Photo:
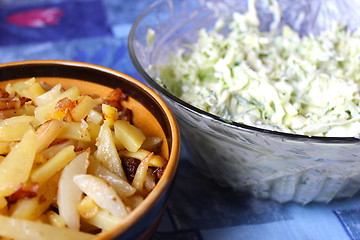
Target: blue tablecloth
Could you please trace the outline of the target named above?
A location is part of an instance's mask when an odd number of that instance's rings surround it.
[[[229,189],[220,187],[212,180],[202,175],[188,160],[190,157],[183,148],[178,173],[166,213],[153,239],[192,239],[196,240],[227,239],[287,239],[318,239],[322,240],[353,239],[360,239],[360,196],[357,195],[351,199],[332,202],[326,205],[322,204],[309,204],[305,206],[290,203],[281,205],[273,201],[259,200],[245,194],[241,195]],[[109,67],[127,74],[141,80],[130,60],[127,48],[127,38],[131,27],[136,18],[151,2],[147,0],[36,0],[0,0],[0,62],[40,59],[55,59],[81,61]]]

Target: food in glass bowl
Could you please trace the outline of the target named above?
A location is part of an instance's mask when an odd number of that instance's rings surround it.
[[[156,225],[150,217],[144,217],[137,209],[148,212],[155,208],[154,199],[147,203],[147,198],[161,193],[162,181],[169,181],[166,176],[167,166],[174,159],[169,154],[169,146],[160,124],[151,113],[132,98],[132,94],[142,95],[135,85],[140,83],[123,80],[122,86],[127,90],[132,85],[129,95],[119,87],[113,89],[99,84],[71,79],[42,76],[38,78],[18,79],[1,82],[0,131],[1,160],[0,165],[0,197],[1,203],[0,236],[17,239],[108,239],[119,235],[121,231],[123,239],[132,239],[138,234],[146,236],[146,231],[142,230],[127,232],[128,229],[137,225],[136,221],[144,221],[141,226],[147,228],[147,220]],[[26,62],[5,65],[0,67],[3,75],[11,78],[11,68],[18,65],[25,69],[38,66],[51,69],[49,66],[67,69],[62,74],[71,72],[71,65],[79,65],[80,72],[87,68],[90,73],[95,72],[95,66],[71,62]],[[106,75],[106,68],[98,73]],[[160,122],[162,117],[158,115]]]
[[[288,26],[280,27],[276,25],[268,32],[260,32],[259,27],[259,21],[255,11],[244,14],[235,13],[231,22],[225,25],[224,21],[218,21],[214,29],[209,32],[204,28],[199,31],[198,40],[186,49],[181,49],[171,57],[169,65],[163,66],[152,66],[160,69],[160,76],[156,79],[173,94],[192,105],[226,120],[283,132],[315,136],[344,137],[351,137],[360,135],[360,98],[358,78],[359,72],[355,66],[359,65],[360,46],[359,42],[360,38],[359,32],[352,33],[346,30],[345,25],[337,24],[330,30],[324,31],[318,35],[304,36],[302,37]],[[225,27],[229,27],[229,32],[225,34],[220,32]],[[273,14],[280,13],[280,8]],[[276,29],[281,29],[280,35]]]
[[[175,0],[168,3],[161,1],[147,9],[135,23],[129,37],[129,47],[132,60],[142,77],[169,102],[178,120],[181,131],[194,163],[208,175],[214,178],[221,184],[230,186],[239,191],[247,191],[260,198],[270,198],[282,203],[292,201],[304,204],[314,201],[327,202],[335,198],[352,197],[359,189],[359,118],[359,91],[356,68],[358,59],[358,33],[347,31],[342,23],[318,35],[300,35],[280,21],[287,13],[276,1],[263,1],[273,17],[268,22],[266,32],[260,22],[266,18],[266,11],[257,11],[257,1],[250,1],[246,11],[237,11],[231,1],[193,1],[187,4]],[[219,21],[220,11],[232,13]],[[153,34],[146,39],[140,35],[146,31]],[[346,54],[356,56],[350,59]]]

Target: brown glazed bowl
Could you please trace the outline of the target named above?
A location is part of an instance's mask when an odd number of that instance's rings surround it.
[[[151,89],[139,81],[119,72],[103,67],[85,63],[55,60],[40,60],[38,61],[28,61],[0,64],[0,87],[4,87],[8,81],[14,81],[34,77],[39,81],[43,81],[51,85],[61,83],[64,88],[68,88],[75,85],[79,88],[82,93],[96,94],[100,96],[105,96],[114,88],[119,87],[129,96],[128,107],[132,110],[134,118],[133,123],[142,129],[147,135],[163,137],[164,141],[161,154],[169,160],[165,172],[153,190],[140,205],[127,216],[122,222],[103,234],[99,235],[96,239],[149,239],[155,231],[159,223],[165,209],[177,168],[180,151],[180,137],[176,121],[168,107],[162,99]]]

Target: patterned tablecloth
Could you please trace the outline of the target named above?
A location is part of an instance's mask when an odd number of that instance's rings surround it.
[[[322,204],[309,204],[305,206],[290,203],[281,205],[272,201],[258,200],[246,194],[242,195],[236,193],[231,190],[220,187],[212,180],[202,175],[188,160],[190,157],[183,148],[178,173],[166,213],[153,239],[186,239],[203,240],[220,239],[276,239],[280,240],[297,239],[322,239],[326,240],[339,239],[360,239],[360,196],[357,195],[351,199],[332,202],[326,205]],[[146,0],[56,0],[0,0],[0,63],[13,61],[39,59],[55,59],[81,61],[105,66],[122,72],[141,80],[130,60],[127,48],[127,38],[132,24],[136,18],[152,1]]]

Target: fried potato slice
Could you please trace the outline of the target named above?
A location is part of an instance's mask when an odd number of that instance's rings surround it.
[[[71,115],[74,121],[79,122],[87,116],[88,116],[91,111],[94,107],[100,103],[100,99],[94,99],[89,96],[82,96],[79,101],[77,105],[71,111]]]
[[[94,154],[95,158],[100,162],[108,169],[114,173],[118,174],[122,179],[126,180],[126,176],[124,172],[123,168],[121,164],[121,160],[118,153],[114,142],[113,135],[111,130],[106,122],[104,122],[101,127],[100,130],[99,134],[96,141],[97,150]]]
[[[9,212],[12,217],[31,220],[35,220],[39,218],[49,207],[56,197],[58,185],[59,178],[60,174],[56,174],[40,187],[36,196],[32,198],[26,198],[19,200],[14,204],[10,208]]]
[[[66,147],[59,152],[57,154],[42,165],[32,171],[30,178],[31,181],[39,183],[41,185],[44,183],[54,175],[58,172],[62,170],[71,160],[75,158],[76,155],[74,151],[74,147],[75,146],[71,145]]]
[[[129,184],[129,183],[110,171],[99,163],[98,161],[94,159],[90,159],[90,165],[89,163],[88,173],[95,176],[99,177],[107,181],[114,189],[120,197],[127,197],[133,195],[136,191],[136,189]]]
[[[0,196],[8,196],[15,192],[18,187],[20,183],[24,182],[28,180],[35,157],[36,152],[38,147],[38,140],[36,136],[34,131],[30,128],[25,134],[21,141],[14,147],[11,150],[7,156],[1,161],[0,166]]]
[[[136,127],[129,122],[124,120],[116,120],[114,124],[114,128],[115,136],[128,151],[135,152],[140,148],[144,141],[145,141],[146,137],[142,130]]]
[[[106,104],[102,104],[102,113],[104,121],[107,122],[108,126],[112,129],[116,120],[118,120],[118,110],[114,107],[110,106]]]
[[[44,150],[49,147],[52,142],[60,135],[63,130],[63,122],[53,119],[48,121],[43,124],[37,129],[36,134],[38,136],[39,144],[37,152],[40,152]]]
[[[149,165],[149,161],[152,155],[154,155],[154,153],[152,152],[142,160],[138,166],[132,183],[132,186],[141,191],[143,190],[144,182],[146,178]]]
[[[82,141],[89,142],[91,141],[91,137],[90,133],[88,129],[88,125],[87,123],[83,121],[84,122],[63,122],[63,126],[64,128],[58,137],[58,138],[63,139],[70,139]]]
[[[55,107],[58,101],[62,99],[67,98],[71,100],[73,100],[77,99],[80,95],[79,89],[76,87],[72,87],[51,100],[47,100],[47,102],[39,106],[35,109],[35,116],[37,120],[41,123],[42,123],[50,119],[52,114],[55,110]],[[40,97],[43,95],[39,96]]]
[[[142,161],[148,156],[151,152],[144,149],[139,149],[139,150],[135,152],[131,152],[127,150],[123,150],[119,151],[120,158],[121,157],[128,157],[138,159]],[[154,167],[162,167],[166,165],[166,159],[159,155],[153,154],[155,155],[151,155],[149,161],[149,166]]]
[[[71,229],[76,230],[80,230],[80,215],[78,211],[77,212],[77,207],[81,200],[82,192],[74,182],[73,177],[79,174],[84,174],[86,173],[89,162],[90,148],[80,154],[71,161],[63,170],[59,181],[57,197],[57,201],[59,213],[61,217],[65,220],[67,226]]]
[[[125,206],[123,202],[116,192],[104,179],[88,174],[81,174],[72,178],[77,185],[87,196],[91,197],[98,206],[110,212],[114,216],[122,218],[127,217],[128,213]]]
[[[11,239],[24,240],[33,239],[42,240],[46,240],[50,239],[55,240],[61,240],[65,239],[70,240],[85,240],[92,239],[95,237],[94,235],[65,228],[61,228],[57,227],[47,224],[26,220],[14,218],[9,217],[0,215],[0,235]]]
[[[110,229],[121,222],[122,220],[123,219],[115,216],[114,216],[107,211],[103,209],[99,209],[99,211],[93,217],[89,218],[83,219],[84,221],[105,231]]]

